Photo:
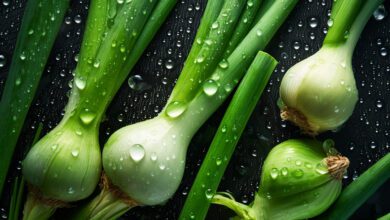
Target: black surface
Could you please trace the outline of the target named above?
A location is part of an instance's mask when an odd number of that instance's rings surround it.
[[[277,58],[280,62],[243,135],[220,186],[219,190],[232,192],[238,201],[251,202],[258,183],[261,164],[266,154],[273,145],[292,137],[300,137],[299,131],[291,125],[280,121],[276,102],[280,80],[285,72],[290,66],[314,53],[318,50],[324,37],[331,0],[302,0],[268,46],[267,51]],[[351,159],[351,166],[343,184],[348,184],[382,156],[389,152],[390,144],[390,95],[390,16],[386,16],[382,21],[371,19],[363,33],[355,51],[353,63],[360,98],[354,114],[341,130],[336,133],[327,133],[319,137],[320,141],[329,137],[335,139],[338,150]],[[103,144],[111,133],[123,126],[155,116],[162,108],[170,93],[179,74],[194,37],[198,23],[205,5],[205,0],[181,0],[133,70],[129,75],[139,75],[143,78],[142,82],[147,84],[144,90],[133,90],[125,82],[107,112],[107,119],[101,125],[101,143]],[[43,122],[44,134],[55,126],[61,118],[67,99],[68,85],[76,64],[75,57],[79,49],[87,13],[88,1],[81,0],[77,1],[73,0],[70,8],[45,70],[36,98],[29,114],[19,142],[10,178],[19,173],[24,147],[29,145],[39,123]],[[188,151],[187,164],[183,182],[175,196],[163,206],[136,208],[130,211],[123,219],[176,219],[184,202],[189,189],[225,109],[225,103],[202,128],[194,138]],[[0,91],[2,91],[11,60],[25,0],[0,0],[0,55],[5,55],[5,66],[0,68]],[[362,206],[351,219],[373,219],[390,212],[390,180]],[[211,206],[207,219],[225,219],[233,214],[224,207]],[[0,203],[0,219],[6,212],[9,201],[9,186]],[[315,28],[310,26],[313,17],[318,23]],[[390,11],[390,2],[386,1],[385,8]],[[173,63],[173,68],[165,68],[167,63]],[[80,15],[81,23],[75,22]],[[386,55],[380,54],[386,51]]]

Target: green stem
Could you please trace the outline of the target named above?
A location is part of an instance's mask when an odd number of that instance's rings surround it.
[[[132,69],[147,47],[157,32],[170,13],[170,12],[176,4],[178,0],[159,0],[149,19],[145,25],[137,41],[132,50],[127,62],[124,66],[122,71],[128,71]],[[125,74],[121,79],[120,77],[116,80],[118,89],[122,84],[126,76]]]
[[[259,52],[249,68],[247,73],[240,84],[230,104],[218,129],[218,131],[212,142],[208,152],[197,175],[183,209],[181,213],[181,218],[184,219],[196,212],[197,218],[204,219],[210,204],[210,198],[216,191],[240,137],[250,116],[256,105],[277,63],[275,59],[263,52]],[[209,178],[212,174],[212,179]]]
[[[346,41],[346,45],[349,49],[349,52],[352,56],[355,47],[359,39],[361,34],[363,31],[365,26],[371,17],[373,13],[384,1],[385,0],[368,0],[363,6],[354,22],[350,28],[348,37]]]
[[[73,216],[72,215],[72,219],[77,220],[81,220],[88,219],[92,220],[109,219],[116,219],[131,209],[132,207],[125,203],[120,199],[114,195],[108,190],[104,188],[97,197],[96,197],[91,201],[84,207]]]
[[[112,99],[121,84],[129,72],[129,69],[122,68],[127,65],[133,47],[137,40],[157,1],[135,1],[126,4],[118,11],[113,25],[104,29],[103,24],[104,21],[99,22],[94,20],[94,18],[88,19],[96,22],[89,24],[86,35],[87,37],[83,43],[85,46],[82,51],[80,65],[76,70],[72,92],[64,117],[65,121],[72,118],[84,125],[97,127],[109,103]],[[100,6],[105,4],[96,4],[95,7],[98,12],[92,11],[91,17],[103,13]],[[95,40],[91,34],[101,35],[106,32],[108,33],[100,40]],[[94,57],[88,57],[93,55],[89,49],[97,51]],[[100,30],[100,33],[95,33],[95,29]],[[118,78],[122,80],[121,82],[117,82]],[[94,27],[95,23],[99,26]],[[132,19],[128,18],[132,15]],[[90,40],[93,42],[86,42]],[[86,54],[83,54],[84,50]]]
[[[346,42],[346,35],[349,31],[350,28],[356,17],[357,17],[363,3],[363,0],[337,0],[339,1],[334,1],[334,5],[333,5],[329,22],[330,27],[326,36],[324,40],[323,44],[340,44]]]
[[[182,71],[170,98],[174,102],[187,103],[194,98],[205,79],[209,77],[214,70],[224,53],[227,45],[238,21],[245,4],[245,1],[239,0],[231,0],[229,1],[225,1],[221,10],[217,18],[211,25],[207,27],[209,29],[206,36],[202,39],[202,46],[197,52],[196,56],[189,56]],[[194,44],[198,44],[200,39],[198,38]],[[167,105],[168,105],[172,102],[168,100]],[[204,27],[201,26],[202,31]]]
[[[61,0],[57,1],[47,0],[28,0],[26,6],[12,61],[10,69],[0,102],[0,114],[2,118],[0,122],[0,196],[1,196],[14,151],[29,108],[34,97],[44,68],[68,7],[70,0]]]
[[[27,201],[26,201],[23,213],[23,220],[36,220],[49,219],[51,215],[52,216],[56,209],[54,206],[41,203],[39,200],[37,200],[30,192],[27,197]]]
[[[384,183],[390,178],[390,153],[388,153],[378,161],[366,171],[344,189],[341,194],[337,200],[321,217],[324,219],[348,219],[354,212],[357,209]]]
[[[226,198],[228,197],[221,195],[217,194],[213,196],[212,201],[213,204],[217,204],[225,206],[230,209],[234,211],[237,215],[244,219],[248,220],[252,220],[256,218],[255,217],[252,213],[253,212],[251,208],[251,207],[248,206],[238,202],[231,198]]]
[[[378,220],[389,220],[390,218],[390,213],[387,214],[377,219]]]
[[[211,76],[211,80],[217,82],[219,88],[216,94],[211,97],[205,94],[203,90],[199,91],[196,97],[189,103],[186,111],[178,117],[173,118],[178,121],[178,126],[186,127],[186,134],[192,137],[195,133],[210,116],[223,102],[232,91],[241,78],[242,78],[258,51],[263,50],[281,25],[285,20],[296,4],[299,0],[290,0],[287,2],[283,0],[277,0],[269,9],[226,60],[227,64],[225,68],[218,67]],[[161,117],[171,120],[171,118],[165,114],[160,114]],[[258,35],[258,30],[261,30],[262,34]],[[193,120],[194,116],[197,120]],[[193,123],[188,123],[189,120]]]
[[[248,32],[252,27],[258,11],[259,11],[259,9],[262,4],[263,0],[248,0],[244,11],[241,16],[233,35],[229,42],[229,43],[225,51],[224,58],[227,58],[236,47],[247,34]]]

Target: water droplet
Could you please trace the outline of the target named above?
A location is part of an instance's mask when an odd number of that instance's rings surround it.
[[[219,27],[219,25],[217,21],[213,23],[211,27],[213,29],[215,29]]]
[[[318,24],[318,22],[317,18],[313,17],[311,18],[310,18],[309,22],[309,26],[312,28],[316,28]]]
[[[23,62],[26,58],[26,55],[24,51],[22,51],[19,57],[20,57],[20,58]]]
[[[207,189],[205,192],[205,195],[208,200],[211,200],[213,196],[213,193],[211,189]]]
[[[296,166],[301,166],[302,165],[302,161],[298,160],[295,161]]]
[[[316,172],[320,174],[324,174],[328,173],[328,169],[326,165],[325,166],[324,162],[321,162],[317,164],[315,170]]]
[[[145,151],[142,145],[139,144],[135,144],[131,146],[129,151],[130,155],[131,158],[136,162],[137,162],[141,161],[144,157],[145,155]]]
[[[221,63],[220,61],[219,63],[219,67],[223,69],[227,69],[229,65],[228,61],[226,59],[222,59]]]
[[[210,79],[206,81],[203,85],[203,91],[204,91],[206,95],[211,96],[213,96],[218,90],[218,86],[216,82],[214,80]]]
[[[156,161],[157,159],[157,154],[154,152],[153,152],[150,157],[150,158],[152,161]]]
[[[261,29],[257,29],[256,31],[256,35],[259,37],[263,35],[263,33]]]
[[[74,157],[78,157],[79,153],[79,150],[77,149],[73,149],[71,152],[72,156]]]
[[[128,80],[128,84],[130,88],[136,91],[144,91],[149,89],[152,87],[147,83],[146,83],[140,75],[132,75],[134,76],[130,76]]]
[[[74,191],[73,187],[69,187],[67,191],[69,195],[70,194],[74,194],[75,193],[75,189]]]
[[[335,144],[335,143],[332,139],[328,139],[324,141],[322,145],[323,148],[325,153],[329,154],[329,152],[330,154],[332,150],[330,149],[334,148]]]
[[[57,149],[58,145],[59,144],[55,144],[51,146],[51,148],[53,151]]]
[[[275,180],[275,178],[276,180],[279,174],[279,170],[276,168],[272,168],[270,172],[270,174],[271,178]]]
[[[165,63],[165,65],[166,69],[171,70],[169,69],[173,69],[174,65],[172,60],[170,59],[168,59]]]
[[[187,108],[187,105],[185,103],[177,101],[172,101],[174,102],[169,103],[166,109],[166,115],[172,118],[176,118],[183,114]]]
[[[297,169],[293,171],[292,175],[297,178],[301,178],[304,174],[303,170],[299,169]]]
[[[76,86],[79,90],[83,90],[86,86],[86,80],[84,78],[80,77],[76,77],[74,80]]]
[[[93,112],[88,109],[83,109],[80,114],[79,117],[82,122],[86,125],[90,124],[96,117],[96,113]]]
[[[376,104],[377,108],[381,109],[383,106],[383,105],[382,101],[378,99],[376,102]]]
[[[328,27],[332,27],[333,25],[333,21],[334,23],[333,19],[330,18],[327,22]]]
[[[82,20],[81,21],[81,16],[79,15],[77,15],[74,17],[74,21],[76,24],[80,24]]]
[[[222,164],[222,159],[218,157],[216,160],[216,165],[219,166]]]
[[[6,62],[5,56],[1,54],[0,55],[0,68],[5,66]]]
[[[309,169],[313,168],[313,165],[310,163],[306,162],[305,161],[304,166]]]
[[[159,167],[160,170],[165,170],[165,168],[166,168],[164,164],[160,164]]]
[[[20,77],[18,77],[15,81],[15,85],[18,86],[22,83],[20,82],[22,82]]]
[[[227,129],[226,125],[223,125],[221,129],[222,134],[223,133],[226,133]]]
[[[385,5],[381,5],[374,11],[373,15],[375,19],[376,20],[380,21],[384,19],[387,15],[387,12],[384,6]]]
[[[288,168],[287,167],[283,167],[281,170],[282,177],[283,176],[287,176],[288,174]]]
[[[300,43],[297,41],[296,40],[293,44],[293,48],[296,50],[299,50],[300,48]]]
[[[206,58],[202,55],[199,55],[196,59],[196,63],[202,63],[205,59]]]
[[[100,64],[100,61],[99,60],[95,60],[95,63],[94,61],[93,65],[95,68],[99,68]]]
[[[380,50],[380,55],[384,57],[387,56],[388,53],[386,48],[382,47]]]

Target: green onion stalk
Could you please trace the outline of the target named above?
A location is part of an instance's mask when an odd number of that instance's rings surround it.
[[[64,17],[69,5],[69,0],[61,0],[57,1],[49,0],[28,0],[26,6],[12,59],[12,61],[0,102],[0,115],[2,115],[0,122],[0,197],[2,193],[8,172],[22,127],[30,106],[34,97],[43,71],[58,33]]]
[[[176,0],[151,0],[147,1],[139,0],[126,1],[106,0],[91,1],[87,23],[80,54],[80,60],[75,70],[75,75],[70,97],[63,118],[57,126],[34,145],[23,162],[23,173],[30,189],[24,211],[24,219],[46,219],[50,217],[57,207],[69,207],[69,203],[86,198],[93,192],[100,178],[101,164],[101,155],[98,138],[98,129],[104,113],[108,105],[134,65],[157,31],[175,4]]]
[[[336,201],[324,214],[320,216],[320,219],[337,219],[344,220],[348,219],[374,192],[390,178],[390,153],[387,153],[386,155],[369,168],[355,180],[351,183],[344,189],[339,197]],[[387,218],[390,217],[388,213]],[[383,218],[386,219],[385,215]]]
[[[296,64],[287,71],[282,80],[280,88],[280,98],[281,118],[292,122],[301,128],[303,132],[313,136],[325,131],[338,129],[352,114],[358,98],[358,93],[352,67],[352,56],[360,35],[375,9],[384,1],[382,0],[371,0],[367,1],[355,0],[339,0],[334,3],[328,23],[330,27],[320,50],[313,55]]]
[[[262,220],[272,219],[273,220],[306,219],[314,217],[325,211],[337,198],[341,192],[343,176],[349,166],[349,162],[348,158],[341,156],[334,148],[334,142],[328,139],[322,143],[314,140],[303,140],[290,139],[279,144],[273,148],[267,157],[263,165],[259,189],[255,196],[254,201],[249,205],[242,204],[238,202],[228,193],[218,193],[212,197],[212,203],[226,206],[235,212],[241,219]]]
[[[245,4],[250,4],[254,1],[244,1],[231,0],[227,1],[209,1],[193,44],[177,83],[165,107],[159,115],[152,119],[124,127],[113,133],[103,148],[103,167],[109,183],[107,187],[103,187],[101,194],[89,203],[79,214],[76,219],[99,219],[95,216],[105,216],[105,218],[111,218],[110,210],[123,209],[123,213],[135,206],[156,205],[162,204],[172,197],[181,182],[185,165],[185,159],[187,148],[192,137],[201,126],[222,103],[232,91],[244,74],[258,52],[266,46],[295,5],[297,1],[276,0],[272,6],[245,36],[231,54],[224,61],[224,54],[236,27],[239,23],[241,15],[245,12]]]
[[[212,197],[215,193],[236,146],[248,120],[269,80],[270,77],[277,63],[275,59],[263,52],[259,52],[252,63],[234,95],[232,99],[205,158],[188,195],[179,219],[205,219]]]

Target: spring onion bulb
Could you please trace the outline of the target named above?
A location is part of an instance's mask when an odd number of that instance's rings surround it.
[[[0,114],[2,118],[0,121],[0,196],[1,196],[16,145],[28,111],[36,92],[41,76],[60,27],[69,5],[69,0],[61,0],[57,1],[47,0],[28,0],[25,9],[13,56],[12,61],[0,102]]]
[[[76,68],[74,80],[70,98],[66,107],[64,117],[58,125],[33,146],[23,162],[23,173],[30,186],[30,193],[25,208],[24,219],[46,219],[53,213],[56,207],[68,206],[68,203],[86,198],[93,192],[100,178],[101,162],[101,155],[98,137],[99,124],[108,105],[124,80],[176,2],[175,0],[150,1],[137,0],[122,2],[111,0],[97,0],[91,2],[88,18],[80,55],[80,60]]]
[[[124,127],[112,134],[104,147],[103,154],[103,168],[113,190],[104,186],[99,196],[94,199],[76,215],[75,219],[97,219],[97,216],[115,216],[122,207],[124,212],[135,206],[156,205],[166,202],[176,191],[181,181],[184,172],[186,151],[192,137],[212,113],[220,106],[242,77],[258,52],[265,47],[298,1],[277,0],[246,35],[240,43],[224,62],[228,65],[218,65],[223,59],[224,51],[220,51],[226,47],[237,24],[246,2],[233,0],[229,1],[209,1],[203,17],[192,48],[178,81],[163,111],[156,117],[148,120]],[[261,35],[257,34],[259,29],[263,30]],[[215,65],[212,67],[203,67],[202,65]],[[116,211],[110,215],[111,209]],[[128,208],[123,208],[125,204]]]
[[[254,202],[249,206],[236,202],[231,195],[224,193],[217,194],[212,199],[212,203],[223,205],[228,207],[237,213],[243,219],[261,220],[266,219],[281,219],[285,220],[292,219],[307,219],[318,215],[327,209],[337,198],[341,191],[342,184],[341,180],[349,165],[349,161],[346,157],[340,156],[333,147],[333,141],[327,140],[322,143],[312,140],[296,140],[292,139],[283,142],[273,148],[265,160],[262,170],[261,179],[258,192],[255,196]]]
[[[384,0],[361,1],[359,0],[336,0],[328,23],[330,27],[320,50],[313,55],[296,64],[288,70],[282,80],[280,88],[281,114],[282,119],[291,121],[302,129],[303,132],[313,136],[325,131],[338,129],[352,114],[358,99],[358,93],[352,67],[352,57],[354,49],[361,33],[365,25],[374,11]]]

